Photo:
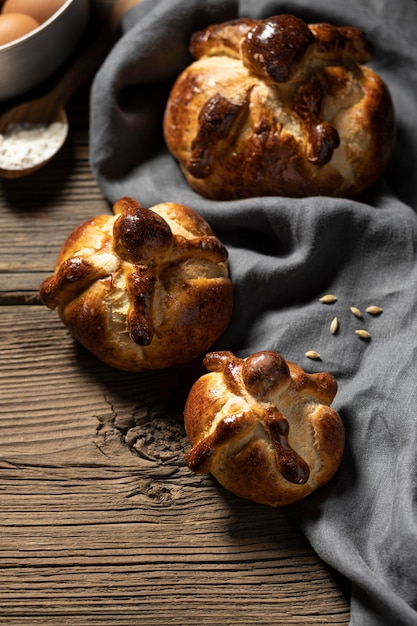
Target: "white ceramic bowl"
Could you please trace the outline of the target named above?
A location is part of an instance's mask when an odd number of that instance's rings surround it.
[[[20,96],[43,83],[47,79],[52,76],[69,57],[79,41],[87,22],[89,11],[89,0],[66,0],[59,10],[37,28],[21,38],[4,45],[0,46],[0,101],[5,101]]]

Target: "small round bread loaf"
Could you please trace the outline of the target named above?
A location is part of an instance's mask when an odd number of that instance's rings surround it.
[[[204,219],[188,207],[175,203],[161,203],[149,209],[142,206],[134,199],[123,198],[114,205],[114,215],[97,216],[83,223],[73,231],[61,249],[54,274],[41,284],[40,293],[43,303],[51,309],[57,308],[62,321],[77,340],[106,364],[124,370],[135,371],[164,368],[187,362],[207,351],[225,330],[229,322],[232,308],[232,287],[228,272],[226,250]]]
[[[259,503],[277,507],[291,504],[303,498],[330,480],[339,467],[344,447],[344,426],[338,413],[329,406],[338,390],[335,378],[327,372],[309,374],[274,351],[262,351],[251,355],[244,359],[238,358],[230,351],[207,353],[204,363],[209,372],[195,382],[188,396],[184,412],[186,432],[193,446],[186,455],[186,463],[195,472],[210,473],[227,489],[239,496]]]
[[[227,200],[269,195],[299,197],[322,195],[348,197],[355,197],[378,179],[390,159],[395,137],[395,128],[393,104],[385,82],[366,63],[371,59],[372,47],[361,30],[350,27],[338,27],[325,23],[307,24],[295,16],[284,14],[261,20],[244,18],[211,26],[194,34],[189,48],[196,60],[180,74],[173,87],[166,106],[164,129],[166,144],[178,162],[190,186],[202,195],[215,200]]]

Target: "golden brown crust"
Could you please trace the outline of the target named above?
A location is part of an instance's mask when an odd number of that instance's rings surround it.
[[[187,399],[184,415],[186,431],[192,445],[186,457],[186,462],[193,471],[212,474],[226,488],[237,495],[269,506],[285,506],[300,500],[330,480],[339,466],[344,448],[344,428],[340,416],[330,405],[337,391],[336,379],[329,373],[308,374],[300,367],[287,361],[275,351],[262,351],[241,359],[227,351],[207,353],[204,363],[209,372],[195,382]]]
[[[260,195],[281,195],[288,196],[327,195],[353,197],[375,182],[385,168],[391,155],[395,136],[394,110],[387,87],[375,72],[364,65],[371,57],[372,49],[363,32],[352,27],[336,27],[325,23],[308,25],[292,15],[279,15],[263,20],[241,19],[211,26],[192,35],[190,48],[196,59],[177,79],[170,94],[164,118],[164,130],[167,146],[178,161],[187,180],[193,189],[207,197],[220,200],[234,199]]]
[[[114,205],[114,215],[99,216],[86,221],[73,231],[61,249],[54,274],[43,282],[40,288],[41,299],[48,308],[57,308],[61,318],[72,334],[89,350],[108,365],[121,369],[134,371],[163,368],[187,362],[206,351],[224,331],[229,323],[232,307],[232,286],[228,274],[226,249],[214,235],[208,223],[188,207],[174,203],[163,203],[147,209],[131,198],[123,198]]]

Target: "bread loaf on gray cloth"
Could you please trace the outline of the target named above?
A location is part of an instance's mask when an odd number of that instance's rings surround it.
[[[202,195],[215,200],[229,200],[258,196],[278,196],[300,197],[322,195],[354,198],[380,178],[390,158],[395,136],[395,126],[392,102],[386,85],[368,65],[373,49],[362,30],[345,26],[339,27],[326,23],[308,24],[294,15],[280,14],[260,20],[245,17],[212,25],[193,34],[189,48],[196,60],[185,69],[176,80],[170,94],[164,115],[164,135],[167,146],[178,162],[190,186]]]
[[[147,206],[166,201],[182,202],[202,214],[229,251],[229,266],[234,288],[234,313],[229,327],[215,348],[230,351],[241,357],[260,350],[274,350],[311,372],[327,370],[337,378],[339,389],[334,405],[347,429],[345,454],[337,474],[327,486],[288,509],[319,556],[351,582],[351,626],[415,626],[417,622],[417,304],[417,49],[415,42],[417,3],[413,0],[314,0],[146,0],[123,17],[119,39],[94,80],[91,101],[91,164],[99,185],[110,203],[127,194]],[[281,13],[291,13],[308,22],[329,22],[363,29],[375,48],[371,65],[388,85],[395,107],[397,134],[393,155],[382,178],[355,200],[319,196],[299,198],[269,197],[217,202],[205,199],[189,188],[177,164],[163,143],[162,119],[168,92],[178,74],[192,61],[187,47],[192,33],[211,24],[241,16],[257,19]],[[324,304],[318,299],[328,292],[338,296],[334,304]],[[321,361],[309,361],[304,355],[309,350],[320,352]],[[332,318],[340,320],[338,334],[328,332]],[[379,316],[365,312],[371,304],[383,308]],[[354,332],[361,328],[371,333],[367,341]],[[362,310],[361,320],[350,313],[352,305]]]

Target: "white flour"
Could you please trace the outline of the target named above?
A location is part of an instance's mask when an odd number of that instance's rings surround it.
[[[53,156],[57,150],[63,143],[65,139],[67,131],[67,125],[60,122],[55,122],[49,125],[43,124],[35,124],[25,122],[21,123],[12,123],[7,126],[3,134],[0,134],[0,168],[8,170],[19,170],[32,168]]]

